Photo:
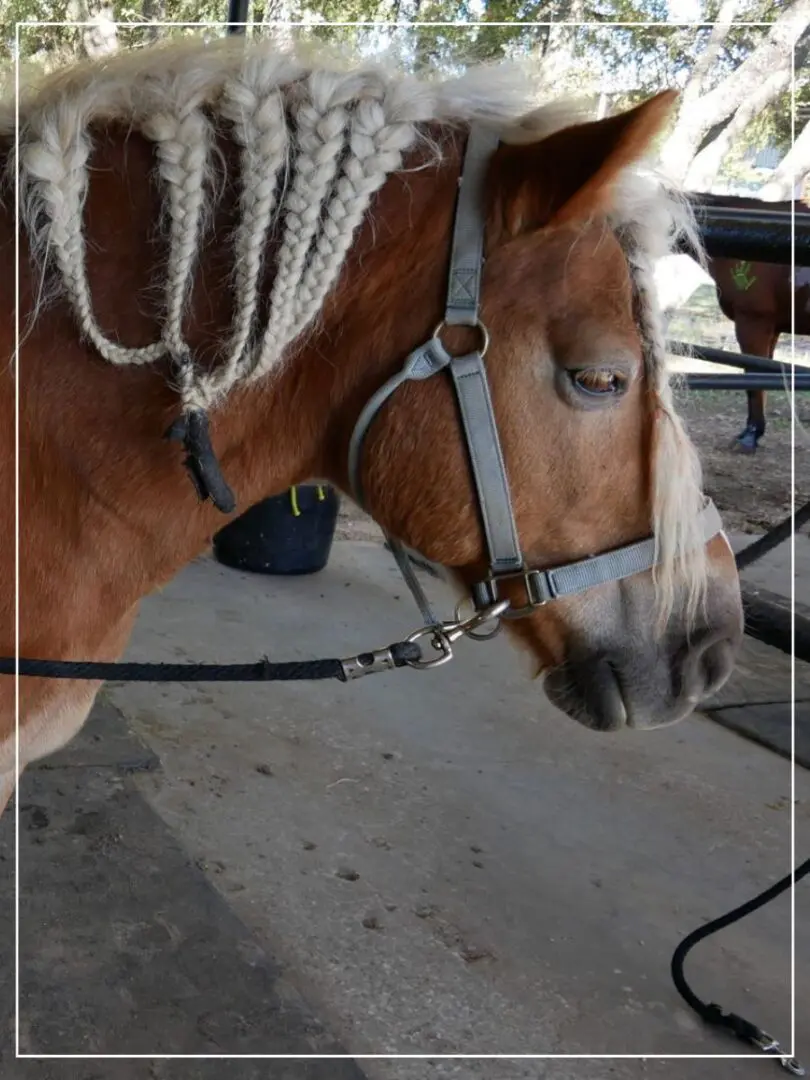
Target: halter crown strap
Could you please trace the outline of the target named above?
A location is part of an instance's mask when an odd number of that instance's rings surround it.
[[[484,183],[488,161],[498,146],[499,138],[495,133],[479,127],[471,126],[465,151],[457,199],[445,315],[445,322],[449,325],[477,326],[479,322],[479,310],[485,222],[483,205]]]

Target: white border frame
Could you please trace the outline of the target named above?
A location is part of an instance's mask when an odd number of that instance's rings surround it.
[[[32,27],[97,27],[98,21],[24,21],[15,23],[15,347],[13,356],[15,379],[15,812],[15,1060],[345,1060],[356,1061],[384,1059],[423,1060],[740,1060],[763,1061],[762,1054],[441,1054],[241,1054],[20,1054],[20,802],[18,794],[20,778],[20,698],[19,693],[20,627],[19,615],[20,515],[20,390],[19,369],[20,347],[20,243],[19,124],[20,82],[20,29]],[[643,21],[638,22],[510,21],[482,23],[473,19],[450,22],[395,21],[272,22],[261,25],[295,28],[350,27],[406,29],[423,28],[447,29],[466,26],[501,27],[518,25],[526,27],[558,26],[612,28],[650,27],[677,28],[717,25],[703,20],[679,22]],[[796,982],[795,959],[796,929],[795,881],[796,851],[795,663],[795,531],[790,536],[791,597],[791,810],[790,821],[791,879],[791,969],[790,1050],[770,1057],[784,1061],[794,1057],[796,1038]],[[794,404],[791,410],[791,514],[796,513],[796,483],[795,332],[791,333],[791,392]],[[114,22],[116,28],[170,27],[224,29],[255,26],[253,22]],[[795,144],[796,134],[795,38],[791,56],[791,144]],[[791,275],[795,278],[795,200],[791,214]],[[726,25],[763,28],[771,27],[774,23],[733,20]],[[791,291],[791,327],[795,331],[795,291]]]

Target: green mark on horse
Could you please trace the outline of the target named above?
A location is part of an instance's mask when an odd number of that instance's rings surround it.
[[[750,289],[757,281],[757,277],[751,271],[751,263],[748,261],[741,260],[732,269],[732,277],[737,288],[743,291]]]

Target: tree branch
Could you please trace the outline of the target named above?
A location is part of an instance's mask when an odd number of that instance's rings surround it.
[[[731,29],[731,25],[740,6],[741,0],[724,0],[719,10],[717,22],[712,25],[710,36],[706,46],[696,61],[682,95],[682,102],[688,104],[698,96],[702,90],[709,72],[717,60],[727,37]]]
[[[788,200],[794,197],[794,184],[800,184],[810,173],[810,122],[808,122],[796,138],[793,146],[780,163],[767,183],[761,188],[760,197],[769,200]]]
[[[765,105],[789,82],[793,47],[800,38],[805,46],[804,35],[810,22],[810,0],[795,0],[771,26],[767,35],[736,69],[707,94],[693,94],[683,101],[675,127],[661,151],[661,165],[677,181],[683,180],[708,131],[733,116],[751,96],[751,88],[759,88],[766,84],[771,88],[764,100],[758,89],[754,93]],[[719,50],[722,40],[716,44]]]
[[[778,72],[760,84],[743,102],[725,125],[721,133],[704,149],[696,155],[689,167],[686,178],[686,186],[693,190],[707,190],[718,171],[723,159],[735,140],[755,117],[789,84],[790,72]]]
[[[716,140],[728,127],[734,117],[733,113],[727,116],[721,121],[710,128],[702,137],[697,147],[696,156],[700,154]]]
[[[795,0],[772,25],[766,37],[740,65],[715,88],[700,98],[700,109],[704,118],[704,130],[732,111],[738,102],[744,100],[750,86],[756,85],[763,75],[772,75],[778,67],[790,70],[792,49],[810,24],[810,0]]]

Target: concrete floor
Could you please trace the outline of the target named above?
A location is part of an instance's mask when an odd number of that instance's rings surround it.
[[[164,824],[334,1037],[352,1053],[664,1054],[668,1061],[363,1061],[360,1068],[372,1080],[431,1077],[591,1079],[744,1077],[776,1075],[774,1061],[674,1061],[673,1054],[744,1054],[742,1045],[703,1029],[672,989],[668,968],[672,951],[686,933],[757,893],[789,870],[790,769],[787,761],[700,716],[671,729],[603,737],[584,730],[550,707],[506,641],[460,644],[456,662],[432,673],[395,672],[352,684],[108,686],[105,696],[160,759],[160,770],[136,775],[134,782]],[[399,639],[419,622],[390,557],[376,543],[338,542],[328,569],[316,577],[285,580],[247,576],[202,559],[144,605],[129,653],[130,659],[223,661],[344,655]],[[687,964],[696,992],[750,1018],[789,1043],[790,900],[786,896],[697,948]],[[810,786],[806,770],[796,770],[797,858],[810,846]],[[749,641],[747,672],[767,670],[784,684],[788,659]],[[802,886],[797,895],[797,958],[810,956],[810,892]],[[798,970],[798,1031],[810,1031],[810,979]],[[173,1077],[243,1077],[238,1065],[223,1065],[213,1074],[198,1066]],[[99,1067],[87,1077],[136,1077]],[[446,596],[443,584],[429,582],[429,592]]]

